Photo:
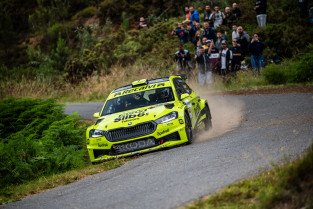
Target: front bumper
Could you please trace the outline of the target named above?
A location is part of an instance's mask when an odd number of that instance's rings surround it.
[[[98,162],[114,158],[130,156],[136,154],[148,152],[185,143],[188,141],[185,130],[185,124],[183,120],[178,118],[172,121],[162,124],[158,124],[156,130],[151,134],[139,137],[116,142],[112,142],[108,141],[105,137],[91,138],[87,137],[87,147],[89,154],[91,162]],[[87,133],[91,130],[88,128]]]

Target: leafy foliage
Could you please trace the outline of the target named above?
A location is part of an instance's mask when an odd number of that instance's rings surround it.
[[[23,182],[37,177],[43,175],[62,172],[67,170],[85,165],[86,161],[86,155],[84,134],[86,125],[79,121],[79,114],[64,115],[62,106],[55,104],[51,99],[46,101],[26,99],[17,100],[13,99],[9,99],[0,102],[0,158],[2,159],[0,169],[1,178],[0,183],[1,189],[8,185]]]
[[[297,60],[296,58],[292,60],[283,62],[281,65],[271,65],[267,66],[264,72],[265,79],[268,80],[269,83],[274,84],[297,83],[295,82],[306,82],[313,81],[313,68],[311,67],[313,64],[313,48],[312,46],[308,47],[311,49],[308,53],[302,54]]]

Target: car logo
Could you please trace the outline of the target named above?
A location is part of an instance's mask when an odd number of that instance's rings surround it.
[[[128,125],[132,125],[132,122],[129,122]]]

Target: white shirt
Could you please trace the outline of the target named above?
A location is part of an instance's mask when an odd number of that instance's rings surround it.
[[[221,55],[221,69],[226,69],[226,54],[228,50],[228,47],[225,51],[223,48]]]
[[[232,32],[232,40],[234,40],[236,38],[237,39],[239,35],[240,34],[236,31],[238,30]]]

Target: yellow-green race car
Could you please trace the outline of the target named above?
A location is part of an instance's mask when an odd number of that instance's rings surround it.
[[[200,130],[207,130],[212,127],[210,110],[207,100],[201,98],[187,85],[185,76],[169,76],[171,77],[149,80],[144,79],[134,82],[130,85],[118,88],[112,91],[103,106],[102,111],[94,114],[98,119],[95,124],[89,127],[86,132],[87,146],[91,162],[95,163],[101,161],[117,157],[128,156],[186,143],[188,144],[192,143],[194,133]]]

